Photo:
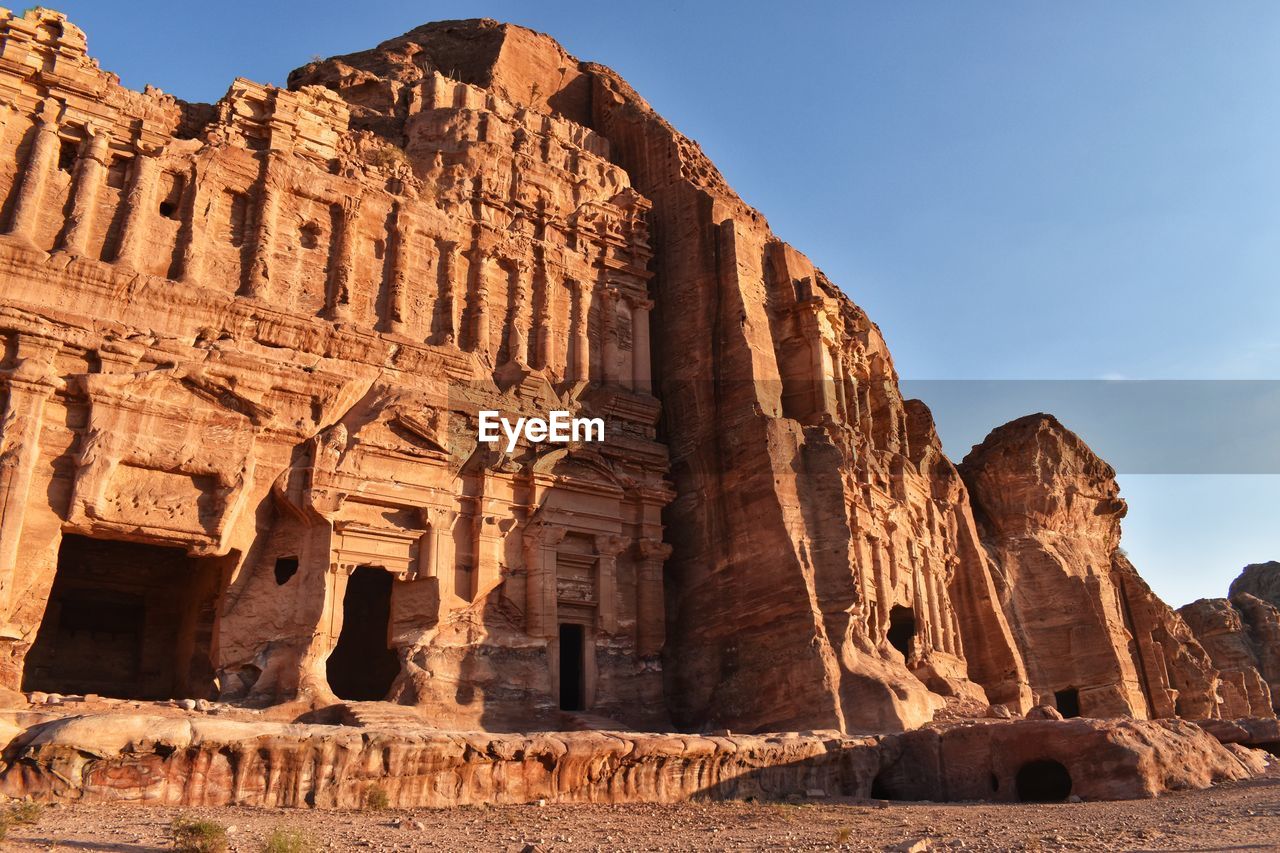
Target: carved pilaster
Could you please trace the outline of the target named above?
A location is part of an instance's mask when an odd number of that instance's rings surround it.
[[[387,328],[393,333],[404,334],[409,330],[406,318],[407,312],[409,256],[412,228],[411,221],[403,204],[396,204],[394,222],[392,269],[387,298]]]
[[[553,284],[551,270],[544,260],[542,264],[541,287],[536,312],[536,357],[534,367],[546,370],[554,367],[556,358],[554,350],[554,296],[556,289]]]
[[[607,633],[615,633],[617,629],[617,556],[630,545],[630,539],[624,536],[612,535],[597,535],[595,539],[597,558],[597,583],[598,605],[597,616],[599,629]]]
[[[652,394],[649,314],[654,305],[651,300],[633,297],[630,300],[632,323],[632,387],[635,392],[642,394]]]
[[[525,365],[527,361],[528,345],[530,289],[530,263],[521,259],[511,261],[512,271],[516,278],[516,283],[511,311],[511,321],[508,338],[509,360],[519,365]]]
[[[10,232],[13,236],[29,244],[34,244],[45,190],[49,176],[55,167],[59,148],[58,126],[59,104],[51,98],[43,102],[36,120],[36,134],[26,166],[23,170],[12,217]]]
[[[601,301],[600,321],[602,344],[602,382],[608,384],[616,383],[623,378],[618,375],[620,355],[617,334],[619,293],[616,287],[609,286],[602,289],[600,293]]]
[[[574,346],[571,376],[575,382],[585,384],[590,382],[590,353],[589,320],[592,292],[592,284],[584,281],[573,281],[573,319],[572,338]]]
[[[641,538],[637,543],[640,556],[636,574],[636,654],[642,658],[651,658],[659,655],[665,642],[665,612],[663,578],[664,563],[672,553],[672,546],[654,538]]]
[[[16,567],[19,556],[19,547],[33,478],[40,451],[39,441],[46,402],[60,383],[53,370],[52,361],[58,347],[55,342],[23,336],[18,339],[18,362],[16,367],[0,373],[0,378],[7,390],[3,413],[0,417],[0,636],[8,636],[12,633],[9,627]]]
[[[565,528],[544,523],[536,523],[527,527],[524,536],[524,554],[526,569],[526,632],[533,637],[551,639],[558,636],[557,591],[557,568],[556,549],[567,533]]]
[[[341,216],[338,221],[337,232],[334,236],[337,261],[334,271],[330,298],[329,315],[334,321],[345,322],[351,320],[351,300],[356,282],[356,270],[360,211],[362,198],[349,196],[343,200]]]
[[[287,167],[284,161],[284,155],[276,151],[269,151],[263,171],[263,180],[260,189],[252,263],[247,284],[247,295],[265,300],[271,296],[271,279],[270,272],[273,265],[280,199],[284,191]]]
[[[94,225],[100,188],[104,185],[109,164],[110,133],[89,126],[87,130],[89,136],[82,145],[76,168],[73,191],[73,201],[62,249],[73,256],[85,256],[88,251],[88,240]]]
[[[473,251],[471,256],[475,283],[471,307],[472,323],[470,338],[470,349],[483,355],[488,355],[490,349],[489,312],[490,269],[494,262],[488,253],[477,247]]]
[[[151,230],[151,220],[155,206],[154,199],[159,173],[159,162],[154,153],[140,150],[134,159],[131,184],[124,200],[125,212],[119,244],[115,259],[116,263],[127,269],[137,269],[143,253],[145,236]]]

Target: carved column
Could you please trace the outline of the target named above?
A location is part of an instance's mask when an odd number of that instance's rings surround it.
[[[22,173],[11,223],[10,234],[28,243],[34,244],[43,198],[49,175],[56,166],[59,148],[58,121],[59,105],[50,99],[44,101],[36,121],[36,132],[26,166]]]
[[[556,549],[567,533],[566,528],[542,523],[537,523],[527,528],[524,537],[524,553],[526,569],[526,633],[533,637],[549,639],[558,636],[557,587],[557,564]]]
[[[510,361],[522,366],[526,364],[528,351],[528,318],[530,282],[529,283],[530,266],[528,262],[517,258],[512,263],[514,273],[516,277],[516,284],[511,313],[511,322],[508,338],[508,351]]]
[[[4,411],[0,419],[0,636],[11,636],[10,618],[16,566],[33,476],[39,456],[39,442],[45,404],[59,383],[51,365],[58,346],[55,342],[24,336],[18,338],[18,366],[1,374],[7,389]]]
[[[617,633],[617,556],[631,543],[628,538],[616,535],[597,535],[595,539],[597,558],[597,568],[596,589],[598,602],[597,606],[598,628],[607,633]]]
[[[640,558],[636,574],[636,654],[642,658],[651,658],[659,655],[665,642],[665,611],[663,577],[663,566],[672,553],[672,546],[654,538],[638,539]]]
[[[606,287],[601,290],[601,320],[602,354],[602,383],[609,384],[617,382],[622,378],[618,374],[620,355],[617,337],[618,317],[617,307],[619,296],[617,289],[613,287]]]
[[[282,152],[269,151],[266,156],[259,196],[252,261],[247,286],[247,295],[265,300],[271,296],[270,271],[274,263],[277,224],[280,201],[285,189],[287,167]]]
[[[458,244],[454,242],[442,242],[439,247],[439,253],[441,268],[438,272],[438,281],[441,288],[438,311],[441,325],[441,337],[445,343],[456,345],[461,343],[458,337],[458,327],[456,297],[458,290],[459,256]]]
[[[62,249],[73,256],[85,256],[88,251],[88,241],[93,228],[100,188],[104,185],[109,161],[110,134],[105,131],[87,127],[89,137],[82,146],[76,169],[72,207]]]
[[[550,267],[543,261],[542,266],[540,297],[538,301],[536,320],[536,357],[534,367],[545,370],[553,369],[555,363],[554,342],[554,289]]]
[[[832,349],[833,388],[835,396],[835,402],[840,420],[844,423],[851,423],[848,405],[845,394],[844,371],[843,356],[838,346]]]
[[[475,287],[472,304],[472,326],[470,338],[471,351],[488,355],[490,344],[489,321],[489,274],[490,256],[478,247],[472,252],[472,261],[474,268]]]
[[[482,498],[475,518],[476,554],[475,566],[472,579],[474,589],[467,591],[467,597],[472,600],[501,582],[501,567],[503,555],[504,531],[511,526],[503,522],[507,520],[486,510],[486,504],[490,503],[490,499]]]
[[[337,263],[334,270],[330,306],[330,317],[337,322],[348,322],[351,318],[351,300],[356,281],[356,272],[361,196],[344,198],[336,234],[332,238],[336,241],[335,252]]]
[[[407,311],[409,253],[412,230],[411,222],[404,205],[398,203],[395,208],[394,223],[392,270],[387,299],[387,327],[392,333],[407,334],[408,326],[406,319]]]
[[[204,260],[207,252],[208,227],[208,212],[222,189],[214,181],[215,168],[209,159],[197,159],[191,172],[191,186],[189,190],[191,201],[186,221],[186,241],[184,245],[181,266],[181,280],[185,283],[198,283],[202,277]]]
[[[880,639],[887,633],[891,604],[890,595],[886,577],[879,535],[868,531],[866,536],[872,559],[873,581],[877,597],[875,628],[875,638]]]
[[[453,509],[435,506],[422,508],[422,518],[427,527],[419,557],[419,577],[434,577],[438,579],[438,586],[442,599],[445,594],[454,592],[455,574],[455,546],[453,538],[453,528],[458,512]]]
[[[589,320],[592,286],[588,281],[573,281],[573,296],[574,300],[572,337],[574,348],[571,376],[575,382],[590,383],[590,355]]]
[[[632,387],[635,392],[642,394],[652,394],[649,316],[654,304],[650,299],[633,298],[631,302],[632,318],[632,346],[633,352],[632,371]]]
[[[145,236],[149,232],[155,204],[154,199],[159,172],[159,161],[153,154],[139,150],[133,164],[131,184],[124,200],[125,211],[118,250],[115,259],[118,264],[128,269],[137,269],[142,257]]]

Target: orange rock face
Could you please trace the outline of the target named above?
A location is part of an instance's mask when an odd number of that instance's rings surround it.
[[[1153,595],[1117,548],[1123,507],[1110,469],[1056,422],[1041,416],[1000,428],[958,469],[944,456],[926,405],[903,399],[885,342],[872,321],[733,192],[708,160],[609,68],[572,58],[548,36],[488,20],[432,23],[364,52],[312,63],[291,73],[287,90],[238,79],[217,105],[188,104],[155,90],[129,92],[87,56],[84,35],[59,13],[0,14],[0,382],[4,389],[0,447],[0,687],[140,699],[213,698],[240,705],[323,709],[345,700],[399,702],[440,728],[523,731],[615,721],[640,730],[901,732],[946,714],[1021,715],[1039,701],[1085,716],[1220,716],[1217,670],[1182,620]],[[603,422],[604,440],[480,442],[477,428],[483,411],[534,418],[556,411]]]
[[[1121,519],[1127,508],[1119,493],[1114,471],[1052,416],[1040,414],[1020,418],[995,430],[963,460],[960,469],[969,487],[984,540],[996,566],[1003,601],[1021,648],[1035,697],[1068,716],[1149,718],[1177,716],[1204,718],[1218,716],[1218,672],[1182,618],[1154,595],[1119,548]]]

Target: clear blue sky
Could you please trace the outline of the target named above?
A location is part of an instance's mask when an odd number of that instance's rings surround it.
[[[91,53],[133,88],[149,83],[189,100],[216,100],[236,75],[274,84],[312,57],[363,49],[430,19],[488,16],[550,32],[574,54],[613,66],[682,131],[698,140],[743,197],[766,214],[777,233],[807,253],[879,323],[906,379],[1280,379],[1280,2],[1141,0],[1125,2],[859,2],[779,6],[773,3],[579,2],[136,2],[126,3],[52,2],[88,32]],[[1214,474],[1121,474],[1131,509],[1123,542],[1144,575],[1175,606],[1200,596],[1222,595],[1243,563],[1280,558],[1280,475],[1246,474],[1251,456],[1246,446],[1241,464]],[[983,433],[963,401],[934,402],[948,452],[958,460]],[[1089,412],[1056,412],[1100,449],[1114,437],[1088,434]],[[1012,415],[994,408],[989,426]],[[1146,440],[1140,424],[1127,443]],[[1025,409],[1041,408],[1033,392]]]

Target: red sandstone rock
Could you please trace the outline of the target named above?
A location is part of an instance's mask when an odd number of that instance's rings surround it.
[[[1226,599],[1201,599],[1179,609],[1179,613],[1190,627],[1218,670],[1222,682],[1219,690],[1222,700],[1221,715],[1227,719],[1274,714],[1271,690],[1259,671],[1258,658],[1239,611]],[[1265,603],[1255,600],[1265,608]]]
[[[998,570],[1002,598],[1023,654],[1033,691],[1040,702],[1054,705],[1068,716],[1218,717],[1217,673],[1185,622],[1147,588],[1119,547],[1120,521],[1127,509],[1115,481],[1115,472],[1052,416],[1037,413],[995,429],[960,464],[983,535]]]

